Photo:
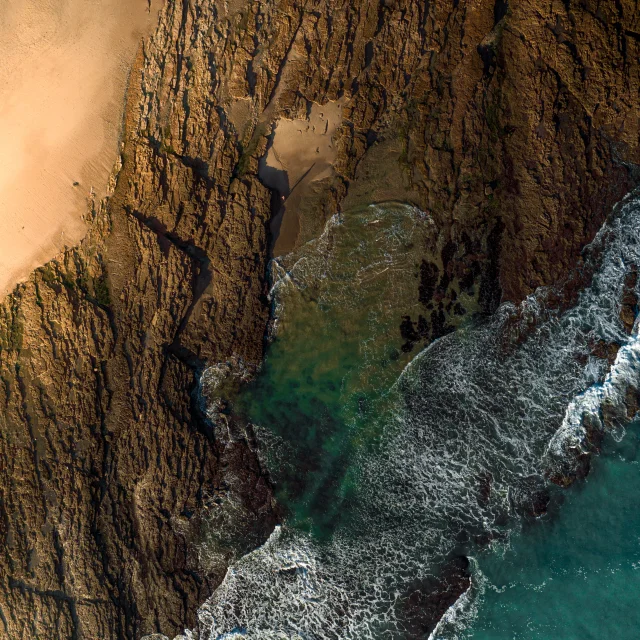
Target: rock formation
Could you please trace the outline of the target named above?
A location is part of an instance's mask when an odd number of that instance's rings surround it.
[[[634,183],[638,149],[640,13],[633,0],[511,0],[286,0],[244,1],[167,0],[156,33],[144,43],[130,78],[122,156],[111,199],[92,208],[89,233],[82,244],[37,271],[4,301],[0,310],[0,633],[11,638],[135,638],[157,631],[169,634],[193,625],[195,612],[222,576],[198,561],[199,525],[208,510],[232,500],[244,508],[240,538],[263,540],[279,517],[267,477],[248,434],[222,439],[202,409],[197,380],[208,365],[239,358],[249,370],[260,364],[269,309],[266,297],[271,218],[281,207],[257,174],[278,118],[305,119],[314,106],[341,100],[343,119],[334,136],[334,168],[297,195],[298,244],[315,235],[333,212],[373,201],[409,200],[432,216],[439,234],[425,249],[420,293],[428,326],[419,337],[426,340],[447,330],[450,314],[493,310],[502,299],[519,300],[537,286],[562,281],[613,205]],[[474,308],[455,307],[462,290],[478,302]],[[244,546],[222,537],[230,558]]]

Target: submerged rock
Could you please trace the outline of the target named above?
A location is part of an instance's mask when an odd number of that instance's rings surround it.
[[[638,271],[637,267],[633,267],[625,277],[623,289],[623,294],[620,311],[620,319],[627,333],[631,334],[638,311],[638,297],[637,293]]]
[[[511,503],[514,509],[518,514],[530,517],[537,518],[546,514],[550,499],[550,493],[545,479],[539,476],[530,476],[519,479],[510,489],[510,495]]]

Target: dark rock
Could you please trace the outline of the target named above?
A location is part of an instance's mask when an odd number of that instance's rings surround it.
[[[596,357],[607,361],[610,367],[615,362],[620,346],[619,344],[602,340],[599,340],[590,342],[589,346],[591,354]]]
[[[548,477],[549,481],[558,486],[566,488],[573,484],[576,481],[585,479],[588,475],[590,471],[591,459],[591,454],[580,451],[576,449],[572,449],[568,454],[567,458],[561,463],[557,464],[553,471],[549,472]]]
[[[630,333],[634,325],[636,316],[638,312],[638,299],[636,291],[638,276],[638,270],[636,266],[632,266],[634,267],[626,274],[623,287],[623,293],[620,311],[620,319],[627,333]]]
[[[471,585],[471,575],[469,569],[469,560],[463,556],[458,556],[448,561],[436,577],[413,585],[401,601],[401,609],[400,614],[406,630],[406,637],[412,639],[425,639],[429,636],[445,613]]]
[[[493,481],[493,477],[490,472],[486,472],[479,475],[477,479],[478,485],[478,490],[477,495],[478,503],[482,506],[486,506],[489,502],[491,496]]]

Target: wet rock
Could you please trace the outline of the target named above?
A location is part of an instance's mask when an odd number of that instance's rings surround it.
[[[427,305],[432,299],[435,292],[439,274],[438,266],[433,263],[423,260],[420,266],[420,274],[419,299],[422,304]]]
[[[503,532],[497,531],[488,531],[477,535],[473,537],[472,541],[476,545],[480,547],[484,547],[488,545],[497,540],[505,540],[507,536]]]
[[[604,434],[601,427],[600,421],[593,415],[586,413],[582,416],[582,425],[585,431],[584,444],[588,452],[591,453],[599,454],[601,450]]]
[[[620,311],[620,319],[627,333],[631,334],[638,311],[638,299],[636,291],[638,276],[638,268],[634,266],[625,277],[623,288],[623,293]]]
[[[590,471],[591,461],[591,454],[572,447],[567,453],[566,458],[561,462],[557,462],[552,470],[548,474],[549,481],[558,486],[565,488],[569,487],[576,481],[585,479],[588,475]]]
[[[469,568],[469,560],[463,556],[459,556],[448,561],[440,572],[437,577],[413,585],[401,602],[401,614],[408,638],[427,639],[445,613],[471,585],[471,576]]]
[[[600,453],[604,435],[599,418],[588,413],[584,413],[582,417],[582,424],[585,434],[582,447],[568,447],[561,458],[555,459],[552,467],[547,474],[549,481],[560,487],[567,488],[577,481],[585,479],[590,472],[592,455]]]
[[[627,423],[628,421],[626,408],[623,403],[611,398],[605,398],[602,402],[600,408],[600,413],[605,429],[609,430],[613,430]]]
[[[592,355],[608,362],[609,366],[613,365],[617,356],[620,346],[619,344],[602,340],[598,340],[590,342],[589,346],[591,354]]]
[[[477,481],[477,498],[480,506],[486,506],[489,502],[491,496],[493,481],[493,476],[490,472],[486,472],[478,476]]]
[[[629,421],[633,419],[638,412],[640,408],[640,396],[638,388],[630,384],[626,391],[625,398],[626,416]]]

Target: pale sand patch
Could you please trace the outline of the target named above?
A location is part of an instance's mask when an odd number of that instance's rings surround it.
[[[276,238],[273,253],[276,257],[290,251],[295,247],[300,231],[300,223],[298,213],[300,203],[313,182],[332,176],[336,153],[333,138],[342,121],[343,101],[335,101],[324,105],[312,104],[307,119],[279,119],[276,125],[272,143],[266,156],[261,163],[260,176],[267,186],[278,190],[283,198],[282,206],[272,222],[272,233]]]
[[[83,217],[92,188],[97,198],[102,197],[117,157],[127,78],[141,39],[156,22],[158,0],[150,8],[147,0],[6,0],[0,3],[0,295],[6,294],[14,285],[65,248],[78,243],[86,232]]]

